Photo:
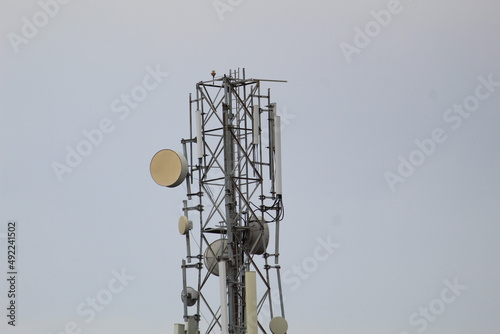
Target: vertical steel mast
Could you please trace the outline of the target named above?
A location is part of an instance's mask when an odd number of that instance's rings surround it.
[[[183,304],[184,323],[175,325],[175,334],[219,333],[242,334],[270,333],[285,334],[288,326],[285,320],[279,261],[279,227],[284,214],[281,186],[281,153],[280,122],[275,103],[271,102],[270,89],[261,92],[263,82],[285,82],[280,80],[247,79],[243,68],[240,78],[240,70],[218,77],[212,71],[212,80],[202,81],[196,84],[196,96],[189,95],[190,137],[182,140],[182,152],[162,150],[155,155],[151,163],[151,172],[154,180],[162,186],[173,187],[180,185],[185,180],[187,199],[183,201],[183,214],[179,220],[179,232],[186,237],[187,256],[182,261],[183,286],[181,295]],[[197,246],[192,249],[193,241]]]
[[[242,251],[237,236],[237,227],[239,226],[237,218],[236,188],[235,155],[235,132],[237,126],[232,108],[232,89],[233,89],[230,78],[223,76],[222,81],[225,101],[222,106],[223,114],[224,165],[225,189],[226,229],[228,249],[228,257],[227,261],[228,265],[227,278],[228,299],[229,303],[229,333],[242,333],[239,328],[243,327],[241,323],[240,312],[240,302],[238,296],[239,285],[240,281],[239,276],[239,272],[244,270],[241,266],[240,260]]]

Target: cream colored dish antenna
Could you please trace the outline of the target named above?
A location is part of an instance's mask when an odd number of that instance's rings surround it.
[[[175,187],[181,184],[187,176],[188,170],[188,164],[186,158],[182,153],[168,149],[164,149],[156,153],[153,157],[150,164],[150,170],[152,178],[158,185],[168,187]]]
[[[281,317],[274,317],[271,321],[269,327],[273,334],[285,334],[288,329],[288,324],[285,318]]]
[[[188,217],[184,216],[180,216],[178,224],[179,232],[181,235],[185,235],[190,231],[188,230],[192,230],[193,226],[193,225],[192,221],[188,220]]]

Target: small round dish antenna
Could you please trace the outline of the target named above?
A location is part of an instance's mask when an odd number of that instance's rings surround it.
[[[193,224],[192,221],[188,220],[189,219],[185,216],[180,216],[178,224],[179,232],[181,235],[185,235],[193,228]]]
[[[228,258],[228,254],[227,243],[225,239],[218,239],[209,245],[206,249],[204,253],[204,262],[206,267],[210,273],[216,276],[219,276],[219,271],[218,262],[221,260],[225,260]]]
[[[257,218],[254,216],[250,221],[248,225],[249,229],[246,231],[244,243],[245,248],[252,254],[258,254],[256,255],[264,254],[267,248],[269,241],[269,229],[268,224],[263,221],[262,218]]]
[[[199,299],[199,295],[198,291],[197,291],[191,287],[187,287],[186,290],[186,292],[184,292],[184,289],[181,293],[181,300],[187,304],[187,306],[191,306],[195,305],[198,299]]]
[[[288,328],[288,324],[286,320],[282,317],[274,317],[271,321],[269,327],[273,334],[286,334],[286,332]]]
[[[150,171],[153,179],[159,186],[175,187],[181,184],[187,176],[188,170],[188,164],[186,159],[182,153],[168,149],[164,149],[156,153],[153,157],[150,164]]]

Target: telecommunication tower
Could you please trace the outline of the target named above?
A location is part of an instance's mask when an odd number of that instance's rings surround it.
[[[231,71],[219,78],[213,70],[211,80],[196,83],[196,95],[189,95],[189,138],[181,140],[182,152],[168,149],[157,152],[152,159],[150,169],[154,181],[161,186],[175,187],[185,182],[188,197],[183,202],[183,213],[178,222],[179,232],[185,236],[187,254],[182,261],[182,288],[181,295],[184,323],[174,325],[174,334],[220,333],[225,334],[254,334],[261,333],[286,334],[288,326],[285,316],[280,272],[279,255],[280,223],[284,216],[282,196],[281,149],[281,125],[275,102],[271,101],[270,90],[262,87],[262,83],[277,82],[287,82],[281,80],[247,79],[243,70]],[[271,319],[269,323],[263,323],[262,318]]]

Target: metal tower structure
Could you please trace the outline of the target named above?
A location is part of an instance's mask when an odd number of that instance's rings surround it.
[[[286,82],[281,80],[247,79],[243,68],[240,75],[240,70],[218,77],[212,71],[212,80],[202,81],[196,84],[196,93],[189,96],[189,138],[181,140],[182,152],[161,149],[153,158],[150,165],[153,178],[161,186],[174,187],[185,182],[187,193],[183,205],[183,214],[179,220],[179,232],[185,236],[187,255],[182,261],[183,286],[181,296],[183,307],[184,324],[175,324],[175,334],[221,333],[226,334],[251,334],[264,333],[285,334],[288,326],[285,317],[280,272],[279,253],[280,223],[284,216],[281,175],[281,126],[276,104],[272,102],[269,88],[264,89],[261,84],[269,82]],[[269,324],[261,322],[266,317],[271,320]]]

